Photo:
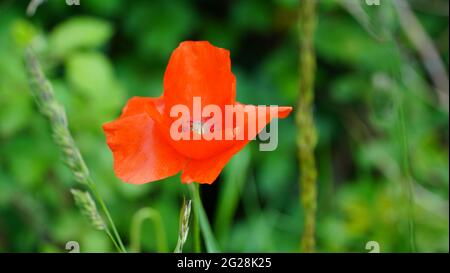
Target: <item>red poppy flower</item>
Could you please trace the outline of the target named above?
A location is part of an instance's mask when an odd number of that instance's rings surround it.
[[[181,182],[186,183],[195,182],[212,184],[227,162],[264,128],[269,123],[271,118],[285,118],[291,111],[292,107],[245,106],[235,101],[236,89],[236,81],[231,69],[231,63],[228,50],[212,46],[209,42],[203,41],[196,42],[187,41],[181,43],[171,55],[164,77],[164,87],[163,96],[156,98],[134,97],[129,100],[120,117],[116,120],[103,125],[108,145],[113,153],[115,174],[126,183],[140,184],[155,181],[174,175],[181,171]],[[200,98],[203,106],[214,105],[223,112],[227,106],[237,106],[233,115],[233,120],[237,120],[237,115],[242,114],[244,123],[219,126],[225,124],[224,117],[213,115],[195,120],[191,114],[187,127],[191,134],[201,137],[204,123],[212,119],[215,123],[206,130],[218,132],[221,138],[207,140],[202,138],[198,140],[194,138],[175,140],[171,134],[171,128],[177,118],[170,115],[171,109],[178,105],[184,106],[191,113],[195,112],[193,98]],[[247,129],[247,125],[256,124],[256,130]],[[246,109],[256,110],[256,115],[250,114]],[[186,122],[181,127],[186,127]],[[231,134],[232,138],[226,138]]]

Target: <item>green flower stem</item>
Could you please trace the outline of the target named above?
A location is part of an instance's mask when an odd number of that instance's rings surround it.
[[[199,185],[195,183],[191,183],[189,186],[192,195],[194,210],[195,214],[198,216],[200,228],[204,239],[207,252],[211,253],[215,253],[220,252],[217,242],[214,236],[208,219],[202,203],[199,191]]]
[[[141,238],[141,231],[142,223],[147,219],[151,221],[154,227],[157,246],[157,251],[161,253],[165,253],[168,249],[167,247],[166,236],[161,217],[158,211],[151,208],[142,208],[136,212],[133,218],[131,226],[130,237],[130,249],[134,252],[140,252],[141,250],[140,244]]]
[[[316,219],[317,197],[317,174],[314,151],[317,141],[317,134],[314,122],[313,112],[314,92],[314,80],[316,64],[313,40],[315,25],[315,12],[316,0],[300,0],[299,16],[300,62],[300,86],[296,118],[298,133],[297,139],[300,169],[300,198],[304,213],[304,222],[303,237],[301,241],[301,248],[303,252],[315,252],[315,237]]]
[[[198,213],[195,213],[194,216],[194,223],[193,227],[194,231],[194,251],[198,253],[201,252],[201,246],[200,229],[199,218]]]
[[[41,113],[49,120],[55,142],[62,152],[63,156],[65,162],[71,170],[77,182],[84,185],[89,188],[100,207],[103,213],[106,217],[109,225],[114,233],[109,232],[109,228],[106,232],[120,252],[127,252],[118,233],[114,223],[104,202],[91,178],[89,171],[73,138],[68,128],[68,123],[66,114],[64,109],[55,98],[53,88],[49,81],[46,78],[36,56],[30,47],[26,49],[25,56],[25,62],[30,82],[31,91],[33,95]]]

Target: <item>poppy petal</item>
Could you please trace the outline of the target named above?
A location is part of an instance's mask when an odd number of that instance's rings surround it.
[[[194,182],[210,184],[214,182],[224,167],[231,158],[234,155],[238,152],[252,139],[274,118],[286,118],[292,110],[292,107],[277,107],[257,106],[245,105],[248,107],[256,107],[257,111],[256,110],[257,115],[251,115],[245,114],[245,126],[252,122],[256,123],[256,131],[252,132],[245,130],[245,136],[244,140],[235,140],[233,146],[222,153],[206,159],[197,160],[193,159],[188,162],[183,171],[181,178],[182,183],[189,183]],[[259,122],[258,121],[263,118],[265,118]]]
[[[178,153],[166,142],[164,137],[157,130],[154,121],[147,112],[148,104],[159,104],[158,99],[146,98],[131,98],[124,109],[120,118],[114,121],[104,124],[103,127],[107,139],[107,143],[113,153],[115,174],[121,179],[126,182],[134,184],[140,184],[159,180],[176,174],[185,166],[187,159]]]
[[[192,114],[193,97],[200,97],[202,105],[214,104],[220,107],[229,104],[233,104],[235,100],[236,89],[236,82],[235,77],[231,71],[231,63],[229,51],[225,49],[216,47],[205,41],[187,41],[181,43],[173,52],[171,56],[164,75],[164,99],[169,110],[174,105],[180,104],[188,106]]]

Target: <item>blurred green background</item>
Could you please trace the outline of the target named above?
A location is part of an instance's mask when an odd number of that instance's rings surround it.
[[[182,40],[209,40],[213,45],[229,49],[237,82],[237,97],[242,103],[291,105],[295,107],[299,89],[298,62],[298,0],[194,1],[106,1],[80,0],[80,6],[69,6],[63,1],[50,0],[41,5],[33,16],[26,16],[28,1],[1,0],[0,5],[0,252],[65,252],[66,241],[79,241],[82,252],[116,251],[107,236],[93,229],[74,204],[69,188],[79,188],[52,140],[49,124],[38,112],[30,93],[23,63],[23,48],[33,40],[60,102],[66,107],[71,130],[126,244],[130,244],[130,225],[136,212],[145,207],[156,209],[161,215],[165,236],[149,222],[143,223],[141,237],[143,253],[158,251],[155,237],[166,238],[169,252],[175,247],[178,234],[179,211],[184,196],[189,197],[188,191],[177,176],[158,182],[137,186],[123,183],[114,176],[111,156],[100,125],[118,117],[127,99],[133,96],[159,96],[162,91],[163,74],[171,52]],[[317,152],[319,196],[317,222],[317,251],[322,252],[366,252],[365,243],[372,240],[379,242],[382,252],[409,252],[414,243],[418,252],[449,252],[448,97],[438,95],[447,80],[438,71],[430,69],[422,56],[429,48],[412,43],[407,31],[422,34],[433,44],[446,68],[449,60],[448,41],[448,1],[409,0],[413,18],[419,23],[406,25],[400,20],[408,10],[395,8],[394,1],[381,0],[380,6],[367,6],[363,0],[321,0],[318,6],[318,22],[315,40],[318,63],[314,114],[319,134]],[[303,225],[299,196],[295,119],[292,114],[288,119],[280,121],[278,150],[260,153],[256,140],[234,157],[214,185],[201,187],[204,203],[223,251],[250,252],[298,252]],[[190,252],[194,248],[190,235],[184,250]]]

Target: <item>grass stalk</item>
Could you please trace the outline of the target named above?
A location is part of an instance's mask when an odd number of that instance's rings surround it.
[[[186,241],[189,231],[189,223],[191,208],[191,200],[185,201],[187,200],[183,200],[183,204],[180,212],[179,229],[179,234],[176,247],[174,251],[174,253],[182,253],[184,244]]]
[[[33,50],[29,46],[25,53],[25,63],[30,83],[30,88],[41,113],[49,120],[55,142],[62,152],[65,163],[68,165],[74,175],[76,181],[88,188],[93,195],[100,208],[107,220],[108,226],[104,229],[115,245],[119,252],[127,252],[118,233],[116,227],[104,202],[91,178],[89,171],[73,138],[68,128],[68,123],[66,114],[64,109],[55,98],[53,88],[49,81],[47,80],[43,71]],[[111,228],[112,233],[108,232]]]

